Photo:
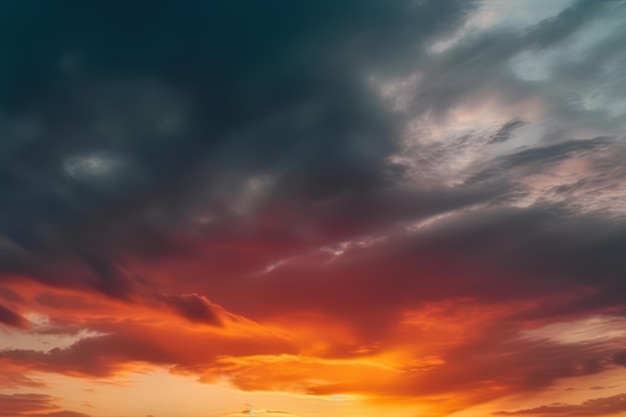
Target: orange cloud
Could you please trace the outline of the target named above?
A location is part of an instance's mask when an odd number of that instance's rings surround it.
[[[172,373],[195,376],[205,383],[227,381],[239,389],[247,391],[282,391],[318,396],[338,394],[356,394],[375,402],[390,403],[416,402],[438,404],[439,409],[449,412],[523,392],[535,392],[546,388],[558,379],[597,374],[620,364],[621,350],[602,342],[564,345],[556,341],[525,337],[522,333],[529,328],[543,325],[541,321],[520,319],[518,312],[533,306],[527,302],[487,304],[468,298],[427,303],[404,311],[385,332],[385,339],[374,340],[344,323],[332,321],[330,316],[322,311],[298,316],[283,315],[256,322],[234,314],[200,296],[185,296],[181,300],[199,303],[201,316],[207,311],[215,312],[221,324],[191,321],[176,310],[151,298],[139,299],[136,304],[106,298],[96,299],[94,303],[84,303],[72,293],[47,290],[38,294],[21,293],[23,298],[39,300],[40,312],[47,315],[48,322],[32,330],[45,336],[87,328],[97,333],[66,346],[46,351],[11,349],[0,352],[0,357],[16,369],[31,372],[54,372],[86,378],[114,376],[155,366],[169,369]]]

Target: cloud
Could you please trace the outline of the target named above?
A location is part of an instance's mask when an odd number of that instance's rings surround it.
[[[191,321],[213,325],[221,325],[219,317],[215,311],[215,307],[204,297],[196,294],[188,294],[176,297],[175,296],[163,297],[163,302],[171,307],[180,314]]]
[[[445,398],[441,407],[450,412],[509,395],[539,392],[565,378],[595,377],[625,364],[615,345],[622,339],[575,341],[529,337],[588,316],[624,316],[626,228],[623,117],[626,91],[623,87],[624,1],[582,1],[539,9],[538,3],[516,22],[488,24],[493,13],[516,15],[513,6],[461,0],[377,0],[241,2],[152,2],[151,7],[124,5],[124,18],[114,3],[90,4],[72,0],[53,5],[42,0],[28,0],[9,5],[0,16],[0,51],[12,67],[0,73],[0,135],[0,181],[5,197],[0,204],[0,323],[23,329],[34,316],[29,335],[47,340],[74,334],[71,345],[48,350],[10,348],[0,351],[0,360],[8,364],[0,384],[36,387],[33,372],[53,372],[85,378],[108,378],[151,365],[212,383],[224,378],[243,391],[280,390],[320,395],[349,392],[376,399]],[[548,407],[502,413],[580,414],[603,403]],[[14,400],[46,405],[48,397],[10,397]]]
[[[88,5],[68,0],[72,13],[36,0],[7,8],[3,35],[6,58],[14,64],[0,81],[9,90],[0,107],[7,121],[1,178],[12,198],[0,210],[13,221],[0,229],[7,242],[5,273],[25,275],[51,285],[95,290],[112,297],[127,298],[141,286],[136,277],[123,272],[122,255],[153,256],[185,249],[188,222],[193,217],[213,218],[229,231],[253,212],[239,209],[249,184],[261,177],[277,178],[263,204],[276,205],[288,200],[295,214],[302,207],[348,194],[367,195],[381,186],[384,157],[394,149],[394,121],[360,79],[363,67],[380,72],[399,72],[409,54],[417,53],[428,37],[447,32],[473,8],[473,2],[384,2],[375,0],[331,5],[281,2],[277,7],[191,4],[182,9],[160,1],[150,8],[126,7],[130,24],[120,22],[115,5]],[[213,228],[192,224],[195,234],[207,235]],[[52,28],[61,20],[64,30],[58,33]],[[23,20],[37,30],[24,32]],[[18,46],[11,39],[30,39]]]
[[[559,104],[561,98],[544,93],[545,87],[519,80],[508,67],[508,60],[525,50],[550,49],[606,15],[612,6],[580,2],[557,16],[530,27],[523,36],[503,28],[468,37],[436,56],[424,51],[424,44],[448,35],[480,6],[469,2],[400,2],[390,5],[372,1],[341,6],[284,5],[278,10],[236,9],[223,5],[172,12],[167,4],[154,5],[149,18],[133,8],[129,10],[146,35],[126,36],[128,27],[108,37],[115,48],[100,43],[101,35],[116,18],[109,7],[76,5],[76,17],[65,16],[68,35],[38,39],[25,46],[44,61],[36,70],[12,73],[13,100],[5,102],[12,148],[7,150],[6,179],[18,197],[4,211],[15,220],[5,228],[6,274],[26,275],[50,285],[92,290],[125,300],[150,292],[151,277],[136,275],[125,263],[134,257],[165,262],[165,258],[198,256],[210,244],[270,245],[281,240],[288,243],[276,252],[234,261],[231,268],[248,273],[288,253],[283,247],[307,249],[392,228],[399,224],[476,205],[533,204],[549,197],[552,202],[594,212],[617,206],[618,198],[609,196],[600,204],[590,200],[600,189],[620,183],[621,173],[538,188],[529,184],[535,171],[555,168],[581,154],[599,171],[618,165],[594,154],[614,149],[615,140],[603,138],[562,143],[478,158],[455,174],[460,159],[487,154],[486,145],[507,146],[537,121],[510,115],[490,134],[475,133],[441,146],[419,143],[405,156],[412,164],[390,164],[398,149],[404,117],[393,113],[357,75],[366,67],[383,78],[420,69],[410,118],[429,113],[451,114],[461,104],[497,95],[504,109],[526,99]],[[246,22],[262,34],[251,38],[241,33],[223,37],[224,45],[212,42],[214,29],[231,30],[223,23],[210,24],[216,15]],[[58,68],[58,57],[65,54],[71,48],[80,77],[66,74]],[[408,190],[397,185],[428,184],[428,172],[439,172],[456,186],[432,182],[429,189]],[[291,44],[267,31],[260,17],[275,12],[274,29],[290,32]],[[307,31],[328,15],[336,16],[322,34]],[[36,156],[16,151],[27,143],[49,150]],[[191,313],[175,297],[164,296],[183,315]],[[12,48],[17,68],[27,67],[28,59]],[[29,14],[30,3],[12,10],[16,18]],[[36,78],[41,85],[30,93],[18,91]],[[82,30],[79,44],[67,46],[70,34]],[[197,51],[178,61],[180,50]],[[41,31],[53,23],[42,18]],[[20,195],[27,182],[32,193]],[[158,53],[147,46],[162,43]],[[216,259],[217,269],[229,259]],[[416,60],[406,61],[412,50]]]
[[[23,302],[23,300],[20,296],[19,294],[9,288],[0,288],[0,297],[9,302],[18,303]]]
[[[110,377],[132,371],[143,364],[186,371],[199,372],[218,357],[226,355],[281,354],[294,354],[298,352],[300,342],[291,338],[289,333],[271,326],[263,326],[230,314],[222,315],[222,325],[218,326],[212,320],[207,323],[203,314],[193,318],[208,326],[199,332],[194,320],[187,317],[182,318],[169,310],[160,313],[159,308],[140,310],[134,306],[127,311],[135,313],[135,319],[130,318],[119,322],[124,310],[115,310],[115,306],[104,306],[92,313],[94,319],[79,318],[71,319],[65,310],[61,316],[66,320],[56,323],[52,316],[48,325],[39,329],[39,338],[46,335],[55,340],[55,336],[76,333],[76,327],[83,330],[58,347],[37,349],[8,347],[0,351],[0,360],[4,360],[26,373],[30,371],[55,372],[67,375],[85,377]]]
[[[495,413],[493,415],[510,416],[525,415],[548,416],[593,416],[618,414],[626,411],[626,395],[622,394],[615,396],[588,400],[579,404],[558,404],[541,406],[536,408],[511,411],[503,411]]]
[[[23,367],[18,366],[6,360],[1,361],[3,370],[0,374],[0,387],[10,389],[22,388],[26,387],[31,388],[43,388],[47,385],[40,380],[31,377],[27,375],[28,371]]]
[[[282,391],[324,396],[339,392],[399,400],[420,397],[426,401],[432,396],[452,396],[457,399],[446,403],[449,410],[524,392],[538,392],[561,379],[595,376],[619,366],[620,344],[624,338],[583,340],[567,343],[542,337],[550,328],[532,333],[523,330],[531,326],[546,326],[546,321],[519,317],[519,311],[534,311],[535,299],[486,303],[459,298],[450,300],[408,305],[391,323],[385,334],[379,330],[361,333],[352,325],[343,325],[322,310],[318,310],[319,318],[287,312],[281,319],[264,325],[226,319],[222,327],[206,326],[201,330],[168,311],[135,310],[135,318],[119,322],[120,313],[110,308],[91,313],[100,318],[85,321],[96,331],[113,333],[85,337],[64,348],[55,348],[48,351],[9,349],[0,352],[0,358],[14,366],[17,372],[53,372],[88,379],[113,377],[152,367],[164,367],[174,374],[194,377],[205,383],[228,381],[242,391]],[[583,333],[593,331],[583,323],[574,324]],[[365,320],[370,326],[380,324]]]
[[[414,231],[400,231],[370,245],[355,246],[329,264],[330,257],[318,255],[285,263],[255,279],[241,281],[215,280],[204,285],[205,293],[212,293],[242,314],[260,318],[309,311],[316,311],[341,321],[346,321],[373,338],[381,337],[404,310],[426,303],[460,297],[468,297],[487,303],[553,298],[551,307],[538,304],[533,311],[518,312],[518,317],[553,319],[571,314],[586,314],[604,310],[619,313],[623,301],[621,255],[624,237],[624,225],[618,222],[601,220],[592,216],[573,215],[566,210],[547,207],[530,209],[484,209],[466,213],[462,211],[425,228]]]
[[[618,365],[625,366],[626,368],[626,351],[622,351],[614,355],[613,359],[616,364]]]
[[[491,139],[489,143],[496,143],[503,142],[509,139],[514,131],[520,127],[524,125],[524,122],[519,120],[514,120],[504,124],[496,133]]]
[[[612,349],[601,343],[583,343],[567,345],[544,339],[521,338],[513,328],[506,332],[500,321],[493,317],[468,317],[468,309],[452,313],[446,309],[441,312],[442,316],[416,323],[406,323],[403,332],[387,338],[387,342],[394,350],[372,348],[369,352],[352,352],[339,357],[318,358],[300,355],[261,355],[219,358],[213,362],[195,370],[205,382],[226,379],[240,389],[251,391],[283,391],[324,396],[339,392],[361,395],[367,398],[382,398],[393,403],[409,398],[427,402],[434,396],[439,398],[441,411],[451,413],[458,407],[464,408],[514,394],[538,392],[565,378],[577,378],[595,376],[613,368],[610,359]],[[444,328],[437,319],[443,317],[459,321],[461,325]]]
[[[28,328],[28,321],[18,314],[4,306],[0,305],[0,323],[8,325],[13,327],[20,328]]]
[[[307,3],[260,10],[217,5],[211,10],[199,5],[174,12],[163,2],[152,7],[149,18],[133,8],[129,10],[141,35],[129,36],[129,27],[106,36],[114,47],[101,44],[101,36],[116,19],[111,6],[75,5],[75,16],[63,15],[66,32],[7,49],[17,69],[4,78],[11,91],[4,106],[10,121],[5,178],[18,198],[4,209],[15,223],[4,230],[12,265],[7,271],[23,273],[54,285],[88,287],[115,297],[126,297],[140,287],[137,277],[124,273],[119,259],[128,252],[140,257],[187,251],[197,236],[212,236],[211,232],[236,233],[242,196],[258,178],[273,178],[248,216],[275,210],[279,205],[293,216],[273,233],[297,234],[297,229],[310,228],[309,236],[325,232],[339,223],[357,222],[347,233],[357,233],[372,225],[385,225],[422,214],[412,201],[434,201],[433,194],[394,195],[383,190],[398,174],[389,175],[387,158],[396,151],[399,121],[357,77],[366,67],[383,75],[421,68],[411,117],[429,111],[450,112],[461,100],[498,90],[503,102],[512,103],[533,96],[552,101],[540,88],[516,79],[507,68],[508,59],[524,50],[553,47],[612,10],[610,3],[581,2],[531,28],[521,37],[509,31],[472,36],[435,58],[421,50],[427,42],[452,32],[458,24],[477,10],[473,2],[398,2],[392,5],[371,1],[333,7]],[[235,30],[225,23],[212,22],[218,14],[228,21],[241,21],[260,33],[253,38],[237,32],[214,43],[214,31]],[[71,49],[81,76],[64,74],[58,62]],[[522,127],[509,121],[490,139],[498,144]],[[272,12],[273,30],[290,32],[291,43],[267,31],[262,18]],[[34,2],[11,8],[12,21],[27,16]],[[19,150],[27,143],[48,150],[35,157]],[[328,16],[334,16],[322,34],[309,30]],[[358,204],[362,207],[360,219],[345,213]],[[44,31],[54,19],[41,18],[38,27]],[[192,218],[212,218],[208,225],[193,224]],[[30,71],[17,71],[29,67],[35,56],[42,62]],[[9,25],[5,30],[16,37],[22,29]],[[254,218],[247,228],[267,227]],[[485,90],[489,76],[499,88]],[[308,213],[303,208],[320,206],[325,209]],[[180,62],[177,51],[192,51]],[[31,194],[19,194],[28,182]],[[28,55],[19,54],[19,48],[30,48]],[[327,225],[318,223],[325,218],[335,219]],[[45,16],[62,13],[53,8]],[[161,44],[158,53],[148,46]],[[434,212],[449,209],[435,205]],[[416,61],[406,61],[412,51]]]
[[[43,394],[25,394],[0,394],[0,416],[5,417],[35,416],[42,417],[88,417],[86,414],[59,409],[61,408],[54,404],[56,398]]]
[[[270,416],[274,415],[275,416],[297,416],[297,415],[289,412],[283,411],[265,410],[249,409],[244,411],[226,414],[223,416],[235,417],[242,416],[259,415],[263,416],[265,415]]]

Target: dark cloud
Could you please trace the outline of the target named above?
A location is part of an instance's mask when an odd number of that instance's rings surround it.
[[[517,169],[521,168],[529,171],[540,172],[547,166],[556,162],[560,162],[581,154],[599,149],[605,149],[605,150],[616,143],[616,138],[608,137],[597,137],[590,139],[565,141],[561,143],[557,144],[521,150],[495,159],[491,164],[468,181],[469,182],[492,178],[509,174],[509,173],[520,174]]]
[[[62,309],[89,311],[89,308],[99,305],[92,299],[88,299],[77,295],[61,295],[50,292],[44,291],[34,297],[33,301],[39,305],[57,310],[64,310]]]
[[[216,307],[205,297],[195,294],[184,294],[186,295],[179,296],[159,297],[162,301],[162,302],[171,307],[175,311],[190,321],[193,322],[208,324],[214,326],[218,326],[222,324],[218,314],[215,310]]]
[[[475,5],[467,1],[351,1],[336,3],[278,1],[271,6],[245,2],[152,2],[150,8],[118,2],[91,4],[70,0],[56,4],[34,0],[7,4],[3,13],[1,52],[9,64],[0,75],[6,93],[0,106],[6,118],[0,180],[8,197],[0,208],[0,230],[7,242],[2,252],[4,272],[27,275],[52,285],[88,287],[113,297],[127,298],[137,281],[120,270],[117,262],[124,251],[144,255],[185,250],[177,237],[196,216],[212,217],[225,229],[241,221],[239,215],[258,204],[281,205],[287,200],[293,209],[340,197],[368,195],[386,185],[385,158],[395,149],[396,121],[362,80],[368,72],[397,73],[409,68],[427,39],[452,31]],[[271,187],[257,181],[262,175],[271,179]]]
[[[613,360],[615,364],[626,367],[626,351],[623,351],[618,353],[613,356]]]
[[[0,356],[15,363],[47,371],[71,374],[99,376],[111,376],[120,364],[137,361],[144,361],[164,365],[173,362],[173,356],[167,349],[137,337],[128,337],[120,335],[106,335],[82,339],[68,348],[55,348],[47,352],[28,350],[5,350],[0,352]]]
[[[399,120],[362,81],[367,72],[398,75],[425,64],[425,89],[418,91],[412,115],[434,110],[444,111],[486,84],[486,76],[502,83],[512,102],[521,98],[527,86],[503,69],[509,57],[536,44],[546,48],[563,40],[605,11],[605,5],[580,2],[560,15],[528,30],[522,37],[509,31],[468,38],[438,58],[426,57],[422,48],[432,40],[452,33],[475,6],[472,2],[449,1],[393,2],[372,1],[324,5],[314,2],[278,2],[273,7],[236,6],[222,2],[176,4],[160,0],[148,9],[125,5],[127,19],[119,21],[118,4],[88,5],[70,0],[59,6],[33,0],[9,6],[5,18],[5,53],[12,66],[2,76],[9,92],[3,105],[8,120],[2,178],[12,196],[0,209],[0,229],[7,240],[2,252],[5,272],[31,276],[49,284],[93,289],[114,297],[129,299],[129,294],[150,286],[150,278],[142,279],[123,268],[121,258],[127,254],[157,258],[195,251],[196,242],[208,239],[271,240],[324,242],[355,237],[411,220],[491,200],[496,202],[516,193],[504,184],[420,192],[389,189],[405,175],[387,160],[397,150]],[[474,176],[473,180],[505,179],[518,168],[563,159],[604,139],[524,151],[503,158]],[[504,142],[522,123],[515,119],[503,125],[490,142]],[[24,20],[30,21],[37,30],[25,30]],[[484,70],[496,61],[493,72]]]
[[[428,302],[459,297],[469,297],[488,303],[551,297],[578,291],[580,295],[574,298],[553,300],[551,305],[537,305],[535,310],[519,311],[514,318],[522,321],[563,317],[607,310],[622,314],[626,292],[623,285],[624,266],[621,255],[626,245],[626,225],[589,216],[579,216],[562,209],[548,206],[542,208],[481,210],[444,219],[415,232],[399,233],[378,241],[355,241],[352,247],[333,248],[341,254],[318,252],[291,262],[287,261],[254,279],[202,281],[202,271],[187,274],[188,278],[228,308],[255,317],[271,316],[289,311],[322,311],[335,318],[349,320],[373,338],[382,337],[378,332],[386,333],[391,323],[406,309]],[[250,302],[251,297],[265,302]]]
[[[5,324],[13,327],[22,328],[22,329],[27,328],[29,324],[28,321],[17,313],[4,306],[0,305],[0,324]]]
[[[496,133],[491,139],[489,143],[496,143],[508,141],[515,130],[525,125],[524,121],[518,120],[514,120],[504,124]]]

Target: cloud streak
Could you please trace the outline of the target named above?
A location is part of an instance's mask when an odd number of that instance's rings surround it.
[[[554,416],[587,416],[610,415],[618,414],[625,411],[625,407],[626,395],[618,395],[611,397],[599,398],[586,401],[580,404],[561,404],[541,406],[536,408],[530,409],[519,410],[508,412],[505,411],[494,413],[494,415],[508,416],[525,415]]]
[[[41,417],[88,417],[86,414],[63,410],[56,406],[52,397],[46,395],[36,394],[12,394],[10,395],[0,394],[0,416],[5,417],[10,417],[29,416],[33,415]]]

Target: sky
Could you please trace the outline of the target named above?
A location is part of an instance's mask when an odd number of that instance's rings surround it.
[[[143,1],[3,0],[0,9],[0,417],[231,417],[251,415],[289,417],[612,417],[626,414],[626,153],[626,0],[161,0]]]

